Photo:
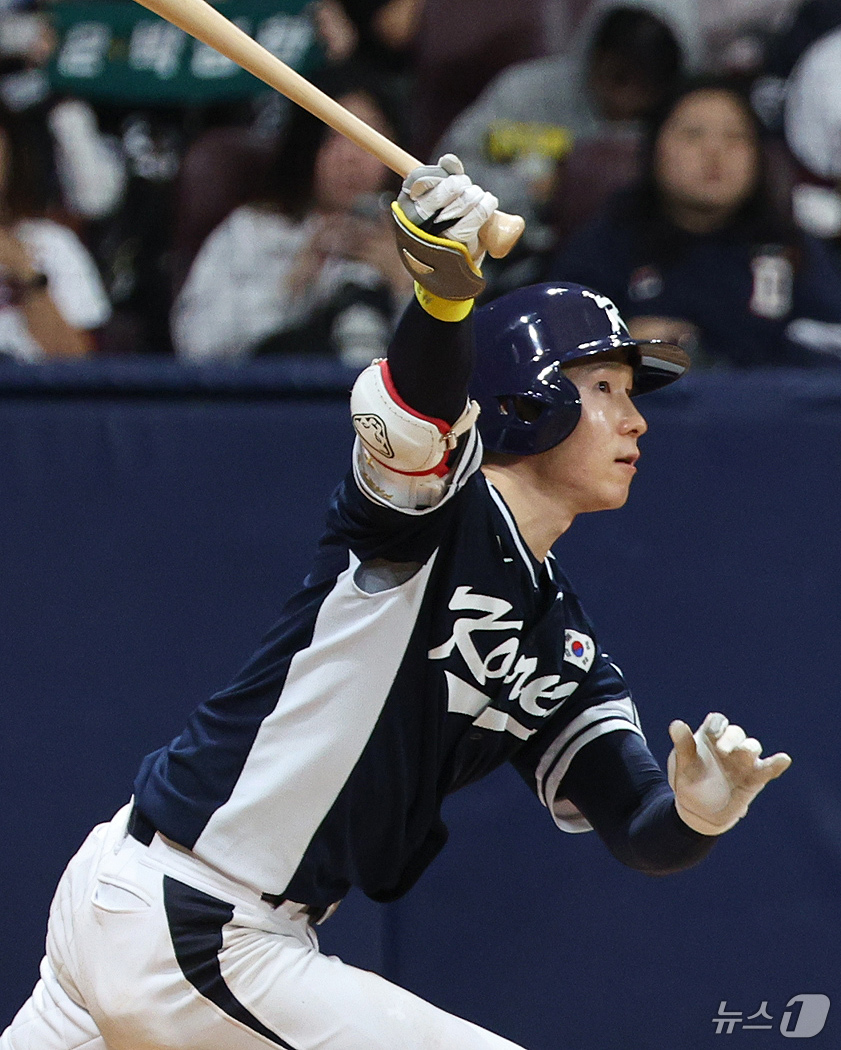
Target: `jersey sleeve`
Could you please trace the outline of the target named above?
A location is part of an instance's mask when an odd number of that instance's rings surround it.
[[[592,825],[563,793],[563,779],[573,760],[585,745],[607,734],[618,731],[630,732],[644,738],[637,710],[620,670],[605,653],[599,650],[583,680],[572,695],[513,759],[513,764],[550,812],[556,825],[562,830],[573,833],[592,830]]]
[[[632,732],[612,732],[592,741],[578,752],[564,778],[564,790],[583,813],[616,859],[628,866],[651,875],[664,875],[691,867],[708,854],[715,842],[715,836],[704,836],[685,825],[675,810],[674,797],[666,776],[640,736]]]
[[[394,506],[384,498],[372,499],[357,482],[355,471],[349,471],[331,499],[326,522],[326,528],[315,563],[325,558],[331,562],[333,547],[346,548],[362,563],[385,561],[409,568],[411,562],[418,566],[426,563],[439,547],[458,517],[465,512],[465,501],[470,502],[479,498],[477,489],[482,479],[481,474],[473,474],[462,483],[454,484],[447,489],[444,497],[435,507],[414,512]]]

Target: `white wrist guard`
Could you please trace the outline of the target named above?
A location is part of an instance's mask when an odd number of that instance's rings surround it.
[[[351,395],[351,410],[354,429],[368,452],[381,466],[398,473],[415,475],[446,474],[449,452],[456,447],[459,436],[471,428],[479,414],[479,404],[469,400],[462,415],[452,426],[445,421],[424,416],[416,412],[403,402],[392,383],[387,361],[379,359],[364,369],[355,382]]]

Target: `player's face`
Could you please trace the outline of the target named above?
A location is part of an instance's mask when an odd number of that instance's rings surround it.
[[[581,399],[581,417],[571,435],[545,454],[548,477],[571,514],[619,508],[626,502],[639,455],[637,440],[648,428],[630,395],[633,382],[633,369],[621,360],[611,360],[600,357],[598,361],[567,366],[563,371],[579,390]]]
[[[658,137],[654,156],[655,176],[668,212],[683,226],[687,217],[703,220],[705,216],[713,223],[725,222],[753,192],[758,175],[759,151],[754,127],[739,101],[727,92],[714,89],[703,89],[688,95],[679,102],[664,124]]]
[[[327,135],[319,151],[315,166],[315,195],[319,209],[326,212],[347,212],[360,196],[381,191],[386,181],[388,170],[381,162],[339,133],[331,130]],[[394,137],[382,113],[370,98],[363,93],[355,93],[338,99],[343,106],[370,126],[389,137]]]

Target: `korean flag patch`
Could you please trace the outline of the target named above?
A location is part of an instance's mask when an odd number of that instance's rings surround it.
[[[595,654],[595,645],[593,639],[586,635],[573,630],[565,630],[565,639],[564,660],[587,672],[592,665]]]

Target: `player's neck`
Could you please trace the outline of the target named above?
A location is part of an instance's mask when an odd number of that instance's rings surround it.
[[[542,562],[555,542],[571,525],[575,515],[558,497],[557,491],[550,490],[522,460],[508,465],[484,464],[482,470],[489,481],[499,491],[512,513],[521,535],[535,557]]]

